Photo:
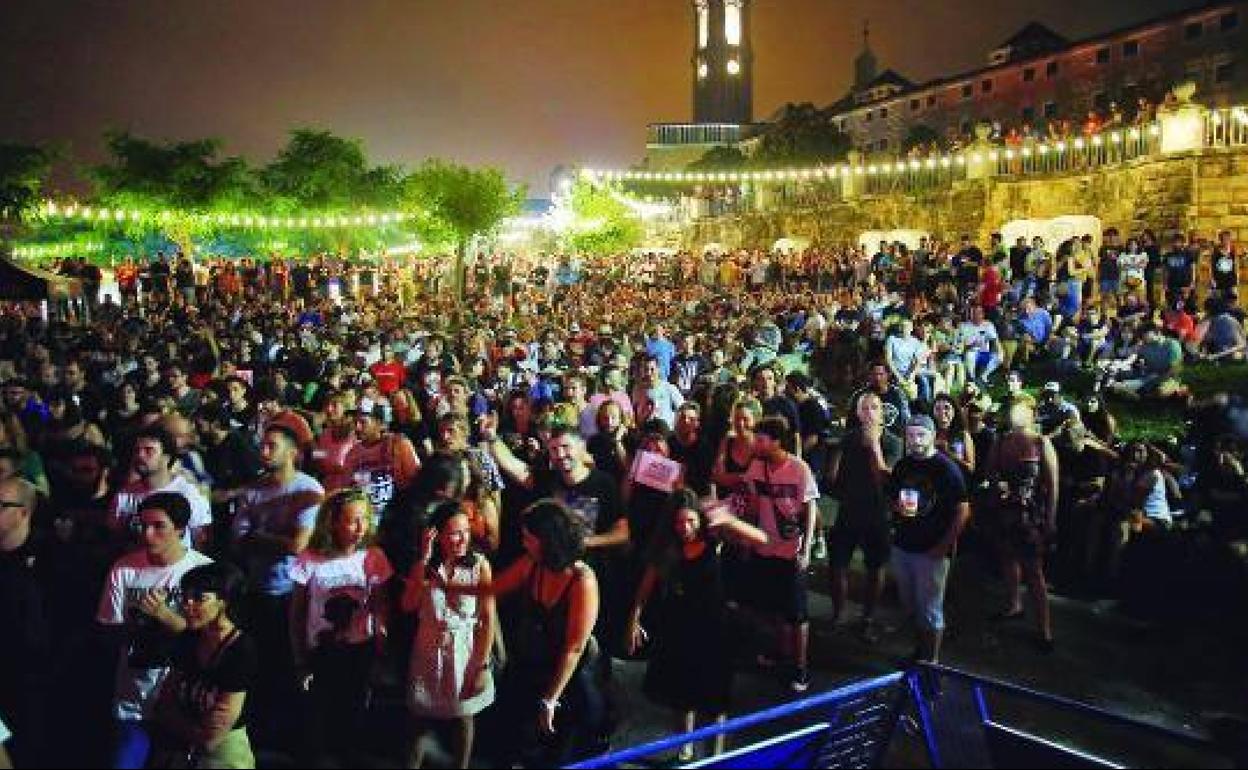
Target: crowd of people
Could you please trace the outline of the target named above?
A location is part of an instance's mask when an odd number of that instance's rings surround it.
[[[746,664],[771,669],[787,691],[810,688],[810,575],[826,561],[833,615],[816,619],[874,642],[885,632],[877,614],[891,573],[919,661],[939,659],[948,575],[959,559],[986,556],[998,566],[1007,601],[982,610],[1003,623],[1031,616],[1037,656],[1055,649],[1048,586],[1157,607],[1181,593],[1243,601],[1248,404],[1239,393],[1197,401],[1184,382],[1184,365],[1241,362],[1248,348],[1236,295],[1245,255],[1229,234],[1122,237],[1113,230],[1056,244],[1000,238],[816,248],[794,254],[732,253],[529,259],[480,254],[458,278],[433,269],[327,259],[194,263],[183,257],[123,262],[116,270],[120,299],[89,294],[51,322],[17,305],[0,315],[0,696],[1,731],[18,767],[58,765],[254,767],[256,746],[310,763],[353,762],[382,741],[378,698],[399,692],[407,708],[408,764],[419,768],[437,744],[455,765],[553,766],[606,749],[620,716],[612,660],[646,659],[645,696],[673,710],[683,731],[732,711],[734,674]],[[1112,411],[1127,399],[1169,401],[1188,412],[1191,429],[1171,442],[1125,441]],[[852,604],[848,576],[859,552],[865,567],[864,592]]]
[[[1156,119],[1157,105],[1147,97],[1139,96],[1132,102],[1126,100],[1122,106],[1116,101],[1095,107],[1082,116],[1064,117],[1045,115],[1043,119],[1034,119],[1011,125],[998,121],[987,122],[988,139],[1013,149],[1045,142],[1069,141],[1080,137],[1089,139],[1103,132],[1133,128],[1145,129]],[[977,138],[973,126],[967,124],[962,126],[950,126],[942,140],[933,139],[908,143],[907,155],[912,158],[920,158],[945,152],[956,152],[973,144]],[[1173,94],[1167,93],[1162,106],[1171,106],[1176,102]]]

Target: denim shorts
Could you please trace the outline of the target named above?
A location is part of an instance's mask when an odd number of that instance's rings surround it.
[[[943,607],[946,585],[951,563],[948,558],[934,558],[923,553],[911,553],[893,546],[891,554],[891,564],[903,609],[912,615],[920,626],[931,631],[944,631]]]

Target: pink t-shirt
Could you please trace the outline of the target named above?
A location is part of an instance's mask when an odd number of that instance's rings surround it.
[[[764,557],[793,560],[803,547],[806,528],[806,510],[809,502],[817,499],[820,495],[812,473],[808,465],[800,458],[790,455],[785,463],[778,468],[771,468],[764,460],[754,459],[745,475],[745,485],[748,489],[749,503],[759,527],[768,535],[769,543],[756,547],[755,552]]]

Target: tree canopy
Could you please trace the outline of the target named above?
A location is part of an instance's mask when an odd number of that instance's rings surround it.
[[[235,211],[260,201],[255,180],[245,159],[238,156],[219,158],[222,143],[215,139],[168,143],[158,143],[123,132],[112,132],[106,135],[106,146],[110,155],[110,160],[91,169],[98,197],[102,202],[120,206],[133,206],[157,210]]]
[[[727,145],[720,145],[710,149],[700,158],[687,166],[689,171],[724,171],[740,169],[746,166],[750,159],[744,152],[735,146]]]
[[[38,201],[41,191],[49,176],[56,153],[47,147],[0,142],[0,219],[17,219],[25,209]]]
[[[939,146],[942,142],[942,137],[936,130],[925,124],[920,123],[912,126],[903,141],[902,148],[905,153],[915,148],[926,148],[932,146]]]
[[[626,252],[640,244],[645,233],[640,218],[623,202],[611,194],[610,190],[581,180],[574,185],[571,191],[570,209],[575,218],[567,236],[567,246],[577,253],[610,254]]]
[[[781,110],[778,119],[761,135],[757,149],[752,156],[753,165],[772,166],[836,162],[844,159],[853,145],[849,136],[840,131],[832,108],[822,109],[809,102],[797,104],[789,103]]]
[[[432,158],[403,180],[404,209],[418,213],[416,230],[423,232],[433,242],[442,241],[463,248],[474,236],[491,234],[506,218],[519,213],[526,190],[511,186],[501,171],[493,168],[477,169]]]
[[[43,231],[92,229],[117,234],[136,242],[164,235],[186,250],[196,243],[227,252],[260,253],[271,251],[277,243],[302,251],[374,249],[414,234],[428,247],[463,249],[473,236],[491,234],[502,220],[519,212],[525,191],[512,187],[499,169],[477,169],[433,159],[409,174],[402,166],[371,163],[362,142],[319,129],[301,128],[291,131],[287,142],[267,165],[253,167],[243,157],[223,155],[223,142],[213,138],[172,142],[153,141],[124,131],[105,134],[106,160],[87,169],[93,192],[85,198],[91,205],[118,211],[117,217],[84,223],[48,218],[41,227]],[[54,156],[42,148],[0,144],[0,212],[22,210],[38,202]],[[294,226],[293,219],[367,213],[407,213],[411,218],[384,226],[307,228]],[[287,226],[241,227],[228,216],[241,214],[271,218]]]
[[[338,136],[329,131],[304,128],[292,131],[288,142],[273,161],[258,172],[259,180],[273,210],[282,213],[301,210],[329,211],[392,206],[401,193],[402,171],[398,166],[370,166],[362,142]]]
[[[461,296],[464,284],[464,257],[472,237],[492,234],[505,219],[519,213],[525,196],[524,187],[511,187],[501,170],[490,168],[477,169],[440,160],[430,159],[403,181],[404,209],[415,214],[413,229],[427,245],[454,246],[456,256],[455,285],[457,296]]]

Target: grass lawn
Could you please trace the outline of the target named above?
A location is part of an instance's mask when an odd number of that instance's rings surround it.
[[[1136,402],[1110,396],[1108,403],[1111,412],[1118,419],[1120,436],[1126,440],[1158,441],[1168,437],[1181,438],[1185,433],[1185,409],[1178,403]],[[1195,398],[1201,400],[1222,392],[1237,392],[1248,389],[1248,364],[1211,364],[1203,363],[1186,366],[1181,375],[1182,382],[1190,387]],[[1028,390],[1038,397],[1044,382],[1054,378],[1061,382],[1068,399],[1081,400],[1091,394],[1095,381],[1091,374],[1085,373],[1056,377],[1043,365],[1038,365],[1025,373]],[[841,416],[850,393],[829,394],[836,416]],[[782,362],[788,371],[806,368],[798,356],[784,356]],[[1004,394],[1003,387],[993,387],[992,397],[999,400]]]
[[[1184,410],[1177,405],[1166,405],[1110,400],[1110,409],[1119,420],[1124,438],[1152,440],[1173,436],[1181,436],[1184,432]],[[1241,392],[1248,384],[1248,364],[1198,364],[1185,367],[1181,380],[1190,387],[1195,398],[1201,400],[1222,392]]]

